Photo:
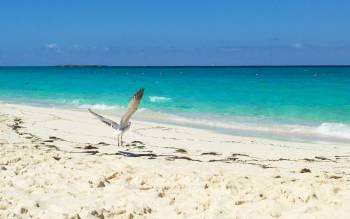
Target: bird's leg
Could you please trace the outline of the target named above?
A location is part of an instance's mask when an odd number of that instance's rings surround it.
[[[122,136],[124,135],[121,135],[121,146],[123,146]]]
[[[117,137],[117,146],[119,146],[119,134]]]

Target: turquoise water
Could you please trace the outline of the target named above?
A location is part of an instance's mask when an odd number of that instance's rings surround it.
[[[137,116],[141,119],[158,120],[225,131],[226,133],[257,134],[269,137],[291,137],[299,139],[328,140],[350,140],[350,67],[173,67],[0,67],[0,100],[4,102],[38,104],[83,108],[91,107],[101,111],[122,111],[135,91],[141,87],[145,87],[145,97],[142,103],[142,108]]]

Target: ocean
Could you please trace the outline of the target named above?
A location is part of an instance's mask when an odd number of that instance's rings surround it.
[[[16,103],[54,107],[65,107],[79,109],[91,108],[101,113],[109,114],[114,118],[120,116],[125,109],[132,95],[141,87],[145,87],[145,95],[140,108],[134,117],[141,120],[161,122],[208,129],[233,135],[252,136],[298,141],[331,142],[337,141],[350,144],[350,67],[0,67],[0,101],[4,103]]]

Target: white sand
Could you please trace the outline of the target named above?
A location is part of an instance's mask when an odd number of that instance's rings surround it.
[[[87,112],[64,109],[54,109],[15,105],[0,104],[0,218],[350,218],[350,146],[333,144],[311,144],[239,137],[214,133],[209,131],[161,124],[133,121],[131,130],[122,138],[128,146],[118,148],[111,134],[112,130],[100,122]]]

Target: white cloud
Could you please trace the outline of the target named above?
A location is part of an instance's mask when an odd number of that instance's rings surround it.
[[[295,49],[300,49],[304,48],[304,45],[301,43],[295,42],[297,43],[294,43],[290,46]]]
[[[50,43],[46,45],[46,48],[51,49],[57,49],[58,48],[57,44],[53,43]]]
[[[46,44],[45,47],[49,50],[56,53],[60,53],[62,52],[60,47],[55,43],[48,43],[50,44]]]

